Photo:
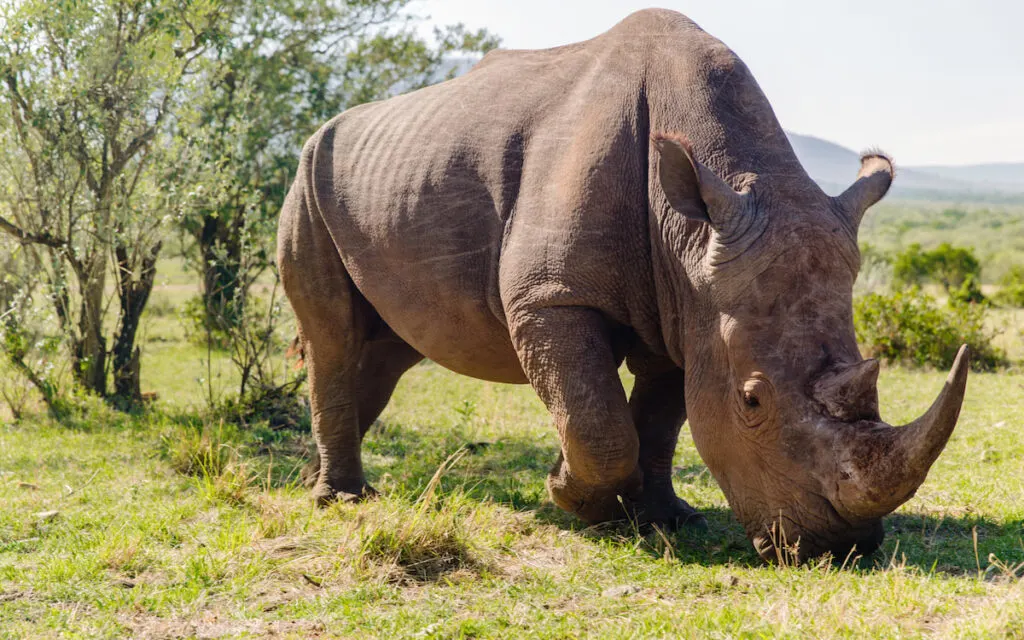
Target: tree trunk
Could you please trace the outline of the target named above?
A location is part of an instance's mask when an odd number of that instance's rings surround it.
[[[119,245],[114,249],[117,262],[117,282],[120,305],[119,328],[112,351],[113,360],[114,400],[125,406],[135,405],[141,398],[140,371],[140,349],[134,345],[142,314],[155,282],[156,263],[162,244],[158,242],[142,257],[137,279],[127,246]]]
[[[204,215],[203,227],[197,237],[202,265],[203,289],[203,305],[207,326],[215,330],[223,331],[235,326],[241,316],[237,296],[242,285],[241,262],[241,229],[237,221],[239,214],[227,216],[222,211],[220,215]]]
[[[81,295],[81,303],[78,327],[78,335],[72,339],[72,368],[74,379],[80,386],[101,396],[106,396],[106,342],[103,332],[103,298],[106,271],[102,253],[97,250],[77,273]]]

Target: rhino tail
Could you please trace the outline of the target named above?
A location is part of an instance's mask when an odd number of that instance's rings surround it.
[[[305,357],[304,348],[299,336],[297,334],[290,344],[285,354],[286,359],[296,358],[296,362],[294,368],[296,370],[302,369],[305,365],[304,359]]]

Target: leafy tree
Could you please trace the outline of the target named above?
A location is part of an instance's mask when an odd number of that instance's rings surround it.
[[[928,254],[931,265],[931,276],[941,284],[948,292],[960,287],[969,279],[980,280],[981,266],[979,261],[970,248],[954,247],[947,243],[942,243]]]
[[[897,255],[893,261],[893,273],[894,283],[900,286],[919,285],[930,276],[931,263],[927,253],[923,252],[920,244],[914,242],[904,251]]]
[[[468,33],[459,25],[436,31],[435,43],[422,39],[412,28],[417,20],[404,12],[411,0],[269,0],[265,2],[234,0],[221,4],[228,17],[224,31],[205,55],[210,63],[192,100],[197,107],[197,120],[181,133],[192,148],[202,151],[209,169],[203,180],[210,186],[196,202],[194,211],[181,220],[181,227],[194,242],[188,255],[202,277],[202,302],[198,315],[202,323],[223,335],[244,315],[250,286],[270,266],[277,213],[295,172],[302,143],[320,124],[346,108],[440,80],[452,54],[470,55],[490,49],[498,42],[484,31]]]
[[[45,330],[46,323],[38,318],[39,309],[36,300],[40,287],[33,273],[38,270],[38,265],[33,264],[33,255],[18,245],[16,240],[0,233],[0,396],[16,420],[20,419],[28,399],[29,388],[34,388],[40,395],[50,414],[59,417],[65,409],[60,390],[60,370],[53,357],[61,344],[56,332]],[[21,374],[7,376],[7,372]]]
[[[952,296],[965,286],[964,295],[980,298],[981,294],[979,285],[981,274],[981,264],[971,249],[953,246],[948,243],[943,243],[933,250],[923,252],[919,244],[914,243],[896,257],[893,263],[893,276],[896,283],[902,286],[919,285],[928,280],[939,283]]]
[[[73,377],[81,387],[107,397],[109,372],[113,372],[114,398],[130,402],[139,396],[139,353],[135,345],[139,319],[153,285],[156,261],[161,248],[162,218],[168,207],[166,177],[176,173],[170,165],[180,159],[162,148],[176,109],[182,106],[182,89],[208,45],[219,15],[209,3],[172,0],[26,0],[0,8],[0,133],[0,228],[29,250],[70,351]],[[113,327],[104,321],[116,298]]]

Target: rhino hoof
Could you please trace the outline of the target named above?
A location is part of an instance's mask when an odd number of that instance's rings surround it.
[[[359,489],[352,491],[341,489],[335,489],[329,486],[325,483],[318,483],[313,492],[313,497],[315,502],[318,507],[326,507],[333,503],[354,504],[376,497],[378,493],[373,487],[367,484],[363,483]]]
[[[708,527],[706,517],[683,500],[673,496],[671,505],[645,509],[640,514],[640,520],[643,524],[652,525],[657,525],[669,531],[676,531],[682,529],[687,529],[699,531],[706,531]]]
[[[706,518],[702,513],[693,510],[691,513],[678,517],[673,522],[673,529],[686,528],[698,531],[708,531],[708,524]]]

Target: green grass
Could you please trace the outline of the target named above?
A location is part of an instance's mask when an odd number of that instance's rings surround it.
[[[987,636],[1024,634],[1024,591],[1016,564],[1024,560],[1024,441],[1019,436],[1024,410],[1024,375],[973,375],[959,429],[918,496],[887,520],[888,540],[879,554],[843,568],[827,564],[783,568],[762,566],[686,436],[676,455],[678,493],[708,513],[708,532],[644,536],[626,526],[586,529],[548,503],[542,482],[558,446],[547,415],[529,388],[478,383],[424,363],[411,371],[365,445],[368,473],[384,497],[371,503],[315,509],[297,479],[310,442],[307,435],[249,431],[198,420],[171,407],[133,418],[94,407],[89,418],[61,426],[39,418],[1,428],[0,440],[0,636],[142,637],[259,637],[274,633],[287,637],[466,637],[885,636]],[[886,419],[906,421],[922,411],[943,381],[942,374],[887,369],[880,384]]]
[[[972,374],[959,428],[918,495],[886,521],[887,541],[875,556],[851,562],[775,567],[761,564],[685,432],[675,460],[675,489],[708,516],[706,533],[643,534],[626,525],[587,528],[549,503],[543,481],[558,451],[554,429],[542,404],[528,387],[490,384],[461,377],[428,362],[411,369],[364,445],[367,474],[383,495],[370,503],[315,509],[299,477],[313,442],[308,434],[259,427],[245,430],[202,416],[205,390],[223,397],[236,382],[225,355],[216,351],[208,369],[205,349],[186,342],[177,310],[195,291],[171,263],[144,318],[143,389],[161,394],[147,412],[128,416],[87,401],[88,411],[59,424],[37,414],[16,424],[0,416],[0,637],[384,637],[388,638],[529,637],[983,637],[1024,635],[1024,437],[1024,373]],[[886,369],[880,383],[883,417],[897,424],[921,414],[941,386],[945,373]],[[1013,359],[1024,357],[1020,311],[996,311],[992,319]]]

